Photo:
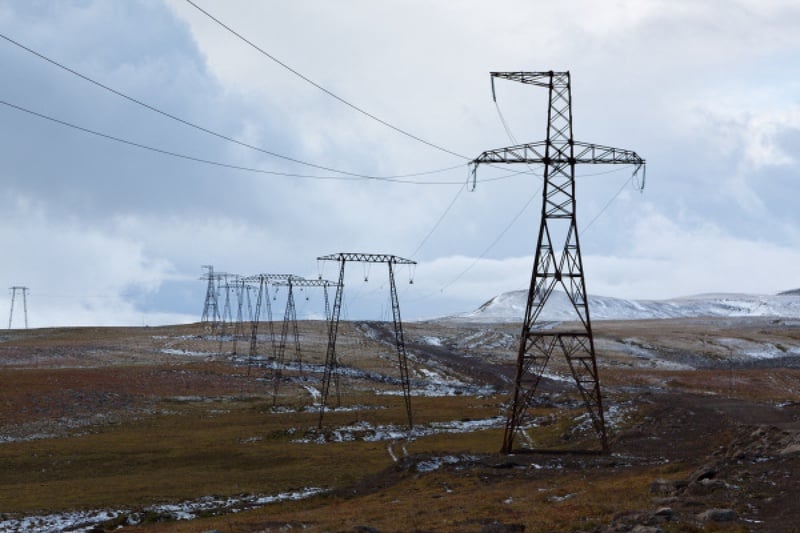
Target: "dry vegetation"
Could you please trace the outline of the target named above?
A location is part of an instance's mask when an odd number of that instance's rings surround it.
[[[237,343],[238,356],[231,355],[232,341],[209,336],[200,325],[153,328],[93,328],[11,331],[0,337],[0,522],[78,510],[114,510],[96,529],[143,531],[514,531],[792,531],[800,521],[797,499],[800,452],[800,325],[779,321],[751,320],[606,322],[595,324],[612,446],[611,455],[567,452],[597,448],[594,436],[580,429],[581,411],[567,382],[547,380],[530,441],[539,449],[560,449],[562,453],[499,454],[508,380],[513,367],[515,326],[435,323],[408,324],[406,330],[415,388],[430,392],[412,399],[416,432],[409,438],[402,399],[393,380],[397,374],[382,324],[345,324],[341,332],[343,364],[358,371],[340,379],[342,409],[326,412],[322,429],[312,393],[320,384],[313,365],[322,363],[324,334],[320,324],[304,324],[303,372],[285,371],[277,395],[263,359],[248,367],[245,342]],[[211,497],[252,502],[238,505],[212,505],[192,512],[193,520],[182,520],[166,506]],[[265,503],[254,500],[294,492],[308,497]],[[771,357],[753,357],[753,346],[771,350]],[[566,376],[564,364],[554,360],[550,371]],[[710,517],[703,512],[726,509],[735,514]]]

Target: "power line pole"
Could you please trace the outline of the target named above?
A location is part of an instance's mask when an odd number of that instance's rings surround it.
[[[302,353],[296,312],[296,308],[293,289],[298,286],[301,290],[305,288],[322,288],[324,296],[325,316],[326,324],[329,319],[330,313],[328,301],[328,288],[336,286],[335,282],[323,279],[307,279],[296,276],[291,276],[286,279],[276,281],[272,284],[277,287],[287,286],[287,299],[276,362],[276,370],[273,376],[273,406],[275,403],[279,384],[285,364],[285,351],[290,328],[292,332],[295,346],[295,361],[302,376]]]
[[[278,348],[276,342],[270,297],[269,292],[269,285],[275,285],[276,282],[283,281],[297,277],[290,274],[271,274],[264,273],[245,277],[243,281],[249,284],[258,284],[258,293],[253,318],[251,324],[251,333],[248,360],[248,377],[250,374],[250,370],[257,355],[257,341],[259,324],[261,320],[261,310],[263,306],[266,311],[267,324],[269,328],[270,343],[272,350],[272,356],[273,362],[276,361]],[[273,368],[273,378],[275,371]]]
[[[526,409],[531,405],[538,385],[548,362],[553,354],[559,352],[565,357],[600,441],[603,452],[608,452],[608,447],[600,387],[575,212],[575,164],[635,164],[634,175],[644,166],[645,161],[632,151],[575,141],[573,137],[570,72],[544,72],[491,72],[492,90],[494,96],[494,79],[498,78],[546,88],[549,94],[547,137],[545,141],[486,151],[471,162],[474,186],[477,167],[481,164],[542,164],[544,168],[541,220],[532,274],[519,346],[512,402],[506,421],[502,452],[511,453],[516,433],[524,429]],[[556,286],[563,288],[575,312],[575,321],[546,329],[540,328],[537,322],[544,307]]]
[[[343,295],[345,266],[348,261],[367,263],[386,263],[388,266],[395,336],[395,344],[398,355],[398,360],[405,405],[407,413],[409,428],[413,428],[413,423],[410,394],[410,384],[406,352],[393,269],[393,265],[401,264],[408,265],[416,265],[415,261],[392,255],[355,253],[340,253],[326,256],[318,257],[318,261],[337,261],[340,265],[339,278],[333,308],[329,322],[329,334],[322,388],[320,406],[320,414],[318,427],[321,428],[332,376],[338,376],[338,362],[336,354],[336,342]]]
[[[219,318],[219,315],[216,284],[219,278],[215,275],[213,265],[204,265],[200,268],[206,269],[205,275],[199,279],[204,280],[208,280],[207,289],[201,321],[203,323],[207,323],[216,324]]]
[[[25,329],[28,329],[27,295],[28,291],[29,291],[28,287],[22,286],[14,286],[10,287],[11,295],[11,302],[9,320],[8,329],[11,330],[14,311],[15,298],[18,291],[21,292],[23,304],[24,314],[24,319]]]

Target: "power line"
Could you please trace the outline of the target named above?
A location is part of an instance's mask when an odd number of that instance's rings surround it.
[[[511,228],[532,203],[539,191],[537,188],[537,191],[533,194],[516,214],[505,228],[500,233],[481,253],[471,264],[448,283],[441,287],[440,293],[456,282],[475,266],[481,258],[482,260]]]
[[[440,287],[438,291],[431,292],[418,298],[417,301],[423,300],[432,296],[435,294],[444,292],[448,288],[459,280],[473,268],[482,259],[492,250],[503,237],[514,225],[517,221],[528,208],[539,193],[541,186],[530,197],[505,227],[489,245],[463,270],[448,282]]]
[[[186,0],[186,2],[205,15],[216,23],[265,56],[304,81],[310,84],[343,104],[377,122],[403,135],[435,149],[466,160],[471,160],[471,158],[455,152],[419,137],[382,119],[334,93],[328,89],[304,75],[266,51],[199,6],[191,0]]]
[[[433,226],[414,251],[410,257],[414,258],[419,251],[424,245],[439,226],[455,203],[460,196],[467,187],[467,181],[462,186],[458,191],[437,221]]]
[[[501,110],[497,101],[495,99],[495,105],[499,118],[504,129],[507,135],[514,145],[519,144],[512,132]]]
[[[0,99],[0,104],[42,119],[108,140],[168,156],[200,163],[234,170],[279,176],[303,179],[325,180],[364,181],[369,180],[393,183],[424,185],[455,185],[462,182],[430,182],[407,180],[396,178],[373,177],[363,176],[317,176],[282,172],[243,166],[216,161],[180,153],[147,145],[77,125]],[[448,169],[458,168],[462,165]]]
[[[255,151],[291,162],[327,171],[361,178],[378,179],[384,178],[388,179],[413,177],[438,173],[457,168],[461,165],[441,169],[391,176],[373,176],[334,168],[313,163],[279,153],[247,143],[197,124],[156,107],[102,83],[63,64],[1,33],[0,37],[12,44],[69,73],[113,94],[160,115],[207,134]]]
[[[636,177],[636,175],[632,175],[627,179],[612,197],[608,201],[601,209],[590,221],[590,222],[580,229],[581,233],[585,233],[593,224],[610,206],[617,198],[628,184],[632,182]]]

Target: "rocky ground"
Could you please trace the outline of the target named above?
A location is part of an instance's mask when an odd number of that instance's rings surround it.
[[[547,441],[547,450],[503,455],[486,449],[480,438],[498,439],[515,358],[517,328],[506,324],[472,324],[455,321],[406,324],[406,337],[414,388],[466,405],[491,402],[485,416],[422,423],[415,444],[403,445],[376,421],[332,428],[327,434],[366,443],[390,438],[385,467],[344,482],[308,490],[303,507],[274,507],[271,512],[239,513],[233,521],[222,503],[212,512],[187,514],[194,522],[124,523],[111,510],[82,529],[118,526],[171,530],[229,529],[239,531],[305,529],[354,531],[428,530],[433,531],[796,531],[800,522],[800,379],[800,322],[773,318],[693,319],[594,323],[609,431],[611,454],[579,453],[596,445],[581,427],[581,415],[563,362],[553,361],[542,387],[542,412],[527,444]],[[220,342],[197,325],[154,328],[12,331],[0,337],[0,448],[7,447],[3,468],[25,468],[10,450],[24,442],[66,442],[95,429],[138,424],[164,414],[164,400],[202,405],[270,398],[260,373],[268,361],[249,362],[241,345],[234,356],[230,339]],[[388,355],[358,362],[391,340],[390,324],[356,323],[344,330],[351,345],[375,346],[347,355],[348,364],[365,369],[349,383],[363,391],[390,391],[392,379],[376,380],[376,371],[394,377]],[[22,522],[26,516],[65,512],[41,502],[14,508],[4,504],[21,481],[5,471],[0,477],[0,526],[6,529],[52,531],[80,525],[62,522]],[[420,444],[458,426],[460,445],[426,449]],[[386,502],[401,502],[415,493],[418,502],[386,515]],[[309,401],[318,383],[312,375],[297,388]],[[199,516],[229,516],[225,522],[199,522]],[[358,509],[353,518],[342,517],[350,505]]]

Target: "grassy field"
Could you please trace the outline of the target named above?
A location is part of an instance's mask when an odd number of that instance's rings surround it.
[[[277,397],[268,372],[226,352],[231,351],[196,325],[171,327],[46,330],[7,333],[0,345],[0,522],[82,511],[109,511],[106,519],[93,521],[97,530],[194,531],[282,531],[292,529],[333,531],[606,531],[610,527],[654,523],[664,531],[752,531],[752,522],[706,523],[695,517],[704,506],[733,507],[742,515],[756,515],[757,505],[730,487],[686,501],[682,492],[672,504],[653,493],[654,480],[685,480],[715,457],[726,457],[728,443],[742,441],[759,422],[775,417],[785,429],[800,420],[796,413],[774,408],[800,401],[800,369],[719,365],[717,353],[705,354],[709,368],[644,368],[637,358],[611,351],[602,363],[612,454],[570,453],[600,448],[594,434],[580,429],[584,411],[569,391],[550,390],[547,401],[531,411],[538,421],[526,444],[561,453],[499,454],[508,391],[496,388],[494,393],[449,392],[413,396],[415,432],[408,433],[404,403],[391,383],[361,376],[341,380],[342,408],[327,412],[319,429],[319,410],[310,391],[319,386],[318,376],[285,372]],[[417,349],[411,365],[415,376],[471,386],[494,366],[501,382],[512,350],[495,343],[507,333],[484,334],[492,346],[469,346],[462,368]],[[638,343],[667,345],[667,331],[608,323],[601,339],[610,344],[635,335]],[[375,337],[367,335],[347,360],[353,367],[380,373],[392,360],[364,356],[377,350]],[[465,338],[450,327],[416,326],[408,334],[412,345],[425,336]],[[749,342],[760,335],[773,344],[790,345],[797,330],[769,333],[762,327],[746,333]],[[707,327],[695,333],[676,327],[681,355],[709,334]],[[780,463],[787,472],[800,471],[796,454],[787,454]],[[666,505],[676,514],[665,521],[654,514]],[[779,491],[761,498],[783,501]],[[390,378],[397,371],[387,367],[383,373]],[[217,504],[192,505],[213,499]],[[726,328],[719,336],[734,335]]]

